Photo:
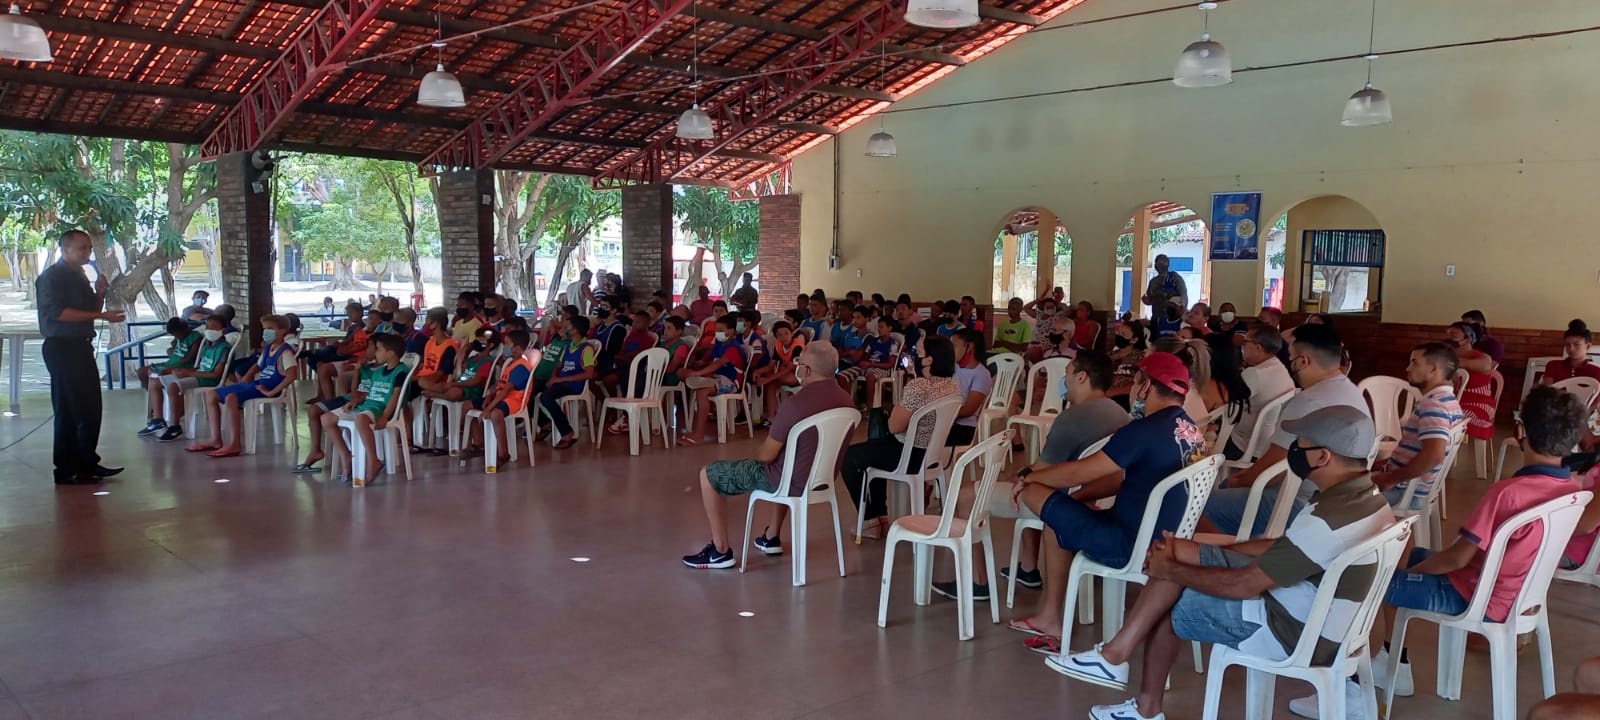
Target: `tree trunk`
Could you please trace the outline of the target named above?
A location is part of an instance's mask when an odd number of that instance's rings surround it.
[[[564,271],[569,260],[578,244],[577,237],[569,240],[565,239],[559,247],[552,276],[553,280],[547,291],[547,296],[544,306],[548,312],[554,310],[557,297],[566,287]],[[575,304],[575,299],[567,298],[568,304]]]
[[[206,265],[209,286],[213,288],[219,288],[223,287],[222,275],[217,251],[215,238],[209,236],[200,240],[203,257]]]
[[[413,290],[415,294],[423,294],[425,290],[422,274],[422,268],[417,244],[415,226],[406,228],[406,252],[411,274]]]
[[[20,253],[14,246],[4,251],[4,259],[10,272],[13,290],[17,292],[23,292],[22,273],[20,265]]]
[[[333,277],[323,289],[330,291],[367,290],[368,288],[355,277],[353,270],[353,261],[341,258],[333,258],[334,271]]]
[[[169,303],[156,289],[153,283],[146,283],[140,290],[140,294],[147,305],[151,308],[153,319],[162,320],[175,316],[176,312],[175,305]]]
[[[176,296],[175,267],[182,261],[180,260],[161,266],[160,273],[164,297],[168,307],[173,311],[179,310],[179,306]]]
[[[698,288],[702,285],[703,271],[703,264],[706,251],[705,247],[697,247],[694,255],[688,266],[688,272],[682,292],[680,302],[687,304],[691,298],[697,298]]]

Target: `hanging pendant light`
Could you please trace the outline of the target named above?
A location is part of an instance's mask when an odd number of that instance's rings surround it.
[[[940,29],[957,29],[973,26],[980,21],[978,0],[909,0],[904,18],[910,24],[924,27]]]
[[[884,129],[883,117],[880,113],[880,129],[869,138],[865,155],[869,157],[890,158],[897,156],[897,146],[894,136]],[[883,76],[886,68],[886,43],[880,52],[880,76]]]
[[[439,23],[438,35],[432,46],[437,49],[439,56],[436,70],[425,75],[419,86],[418,104],[425,107],[448,108],[460,108],[466,105],[464,91],[458,79],[445,69],[443,50],[446,44],[442,34],[442,15],[435,18]]]
[[[0,15],[0,58],[29,62],[51,62],[53,58],[52,50],[46,33],[37,21],[22,14],[20,6],[16,3],[11,3],[8,14]]]
[[[1209,31],[1209,12],[1217,7],[1217,2],[1202,2],[1198,6],[1205,16],[1205,31],[1200,40],[1187,46],[1180,56],[1174,72],[1173,83],[1179,87],[1192,88],[1223,86],[1232,83],[1232,65],[1227,49],[1220,43],[1212,40]]]
[[[1371,24],[1369,30],[1369,52],[1364,58],[1367,62],[1367,80],[1363,88],[1352,95],[1345,104],[1340,125],[1347,127],[1365,127],[1390,123],[1393,119],[1391,104],[1386,93],[1374,87],[1372,83],[1372,73],[1373,63],[1380,57],[1374,53],[1375,39],[1376,0],[1373,0]]]
[[[678,119],[675,134],[679,139],[700,141],[714,139],[715,135],[714,125],[708,113],[701,109],[698,103],[700,84],[698,77],[698,38],[696,34],[698,27],[698,2],[692,4],[692,26],[691,30],[692,50],[692,73],[693,81],[691,85],[694,101],[691,107],[683,112]]]

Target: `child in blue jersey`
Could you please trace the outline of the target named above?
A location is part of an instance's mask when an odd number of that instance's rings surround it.
[[[298,371],[295,354],[287,342],[287,324],[281,316],[269,315],[261,318],[263,347],[255,363],[245,374],[240,383],[221,387],[208,396],[206,406],[210,430],[210,442],[196,443],[186,449],[192,452],[207,452],[214,458],[238,456],[242,453],[242,408],[247,401],[279,396],[293,383]],[[224,438],[222,416],[224,408],[229,413],[231,437]]]
[[[747,358],[744,346],[737,334],[738,317],[727,313],[716,320],[714,339],[707,362],[680,372],[683,383],[691,392],[696,410],[693,426],[681,439],[685,444],[697,444],[704,438],[706,421],[710,413],[710,400],[712,396],[736,392],[740,386],[739,379],[746,368]]]

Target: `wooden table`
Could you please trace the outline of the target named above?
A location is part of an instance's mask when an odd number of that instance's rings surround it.
[[[9,381],[9,415],[20,415],[20,390],[24,349],[25,341],[42,339],[42,335],[36,331],[22,330],[0,331],[0,353],[8,346],[10,350]]]

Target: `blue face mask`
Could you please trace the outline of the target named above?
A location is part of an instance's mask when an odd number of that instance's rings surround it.
[[[276,331],[272,329],[263,329],[262,336],[263,342],[269,344],[275,342],[276,338]]]
[[[1139,419],[1145,417],[1146,402],[1146,398],[1130,395],[1130,414],[1133,419]]]
[[[1060,389],[1059,387],[1060,397],[1063,399],[1067,398],[1069,390],[1068,385],[1065,378],[1063,378],[1060,383]]]
[[[501,351],[502,357],[509,358],[514,357],[515,353],[514,348],[510,346],[503,346]]]

